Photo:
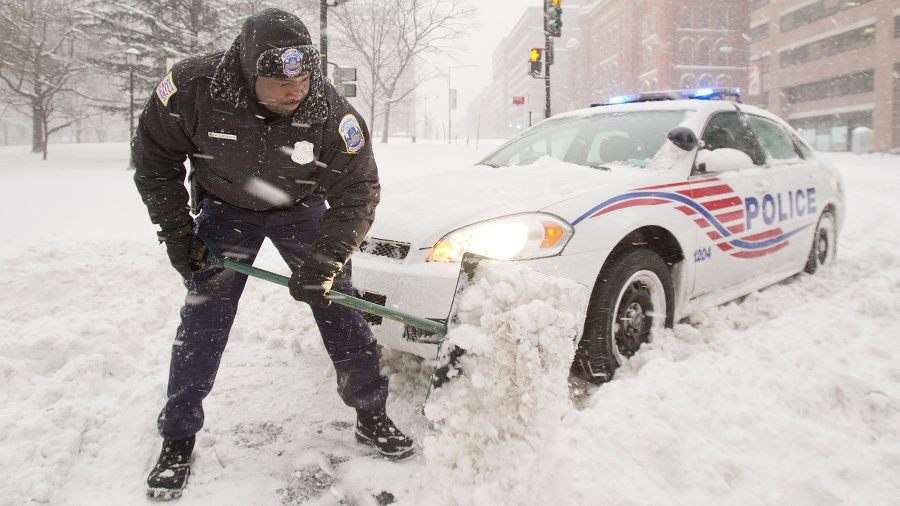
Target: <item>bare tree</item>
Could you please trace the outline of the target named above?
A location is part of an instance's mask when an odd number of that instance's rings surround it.
[[[95,137],[97,142],[102,142],[101,133],[97,126],[98,122],[108,121],[113,118],[104,107],[99,106],[95,99],[81,95],[68,94],[65,100],[61,101],[57,108],[59,117],[63,119],[68,126],[67,132],[71,133],[76,143],[89,142]],[[106,76],[93,76],[91,77],[83,77],[78,80],[79,84],[94,90],[100,95],[101,90],[114,91],[108,83],[100,82]],[[93,131],[94,135],[90,136]]]
[[[65,94],[77,92],[69,83],[86,67],[76,57],[77,44],[80,34],[75,27],[69,2],[62,0],[1,0],[0,5],[0,33],[5,42],[0,60],[0,80],[11,93],[6,99],[12,106],[29,110],[33,125],[32,152],[43,152],[43,158],[47,158],[47,144],[49,135],[70,125],[58,113],[58,104]]]
[[[474,10],[466,0],[360,0],[344,4],[333,10],[336,29],[351,52],[362,60],[357,66],[361,68],[360,77],[361,98],[368,110],[370,123],[376,120],[376,110],[380,109],[382,122],[381,143],[388,143],[388,138],[392,106],[411,94],[421,84],[436,76],[435,69],[424,66],[423,56],[444,53],[471,28]]]

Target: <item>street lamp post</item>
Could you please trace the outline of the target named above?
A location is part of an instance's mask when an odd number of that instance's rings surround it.
[[[129,110],[129,122],[130,130],[129,143],[134,136],[134,67],[140,54],[138,50],[134,48],[130,48],[125,51],[126,64],[129,68],[130,83],[129,85],[130,89]]]
[[[448,144],[452,142],[452,134],[451,121],[453,101],[451,83],[451,71],[454,69],[472,67],[479,67],[479,65],[463,65],[459,66],[450,66],[448,69]]]

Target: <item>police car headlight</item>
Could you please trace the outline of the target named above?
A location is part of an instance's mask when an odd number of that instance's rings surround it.
[[[426,261],[434,262],[458,262],[464,253],[469,252],[500,260],[522,260],[548,257],[560,254],[575,231],[570,224],[556,216],[543,213],[528,213],[507,216],[478,223],[461,228],[447,234],[435,244]]]

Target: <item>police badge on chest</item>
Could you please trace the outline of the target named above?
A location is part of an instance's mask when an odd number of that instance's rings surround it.
[[[296,142],[291,157],[292,161],[301,165],[311,163],[314,159],[314,148],[313,144],[307,141]]]

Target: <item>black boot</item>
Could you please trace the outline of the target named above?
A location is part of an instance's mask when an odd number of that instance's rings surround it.
[[[164,439],[161,454],[147,481],[147,496],[152,499],[166,501],[180,498],[190,473],[190,464],[192,452],[195,442],[195,435],[189,438],[177,440]]]
[[[369,411],[357,409],[356,440],[361,443],[374,446],[381,455],[389,460],[398,461],[406,460],[414,455],[415,451],[412,440],[406,436],[398,429],[387,415],[385,409]]]

